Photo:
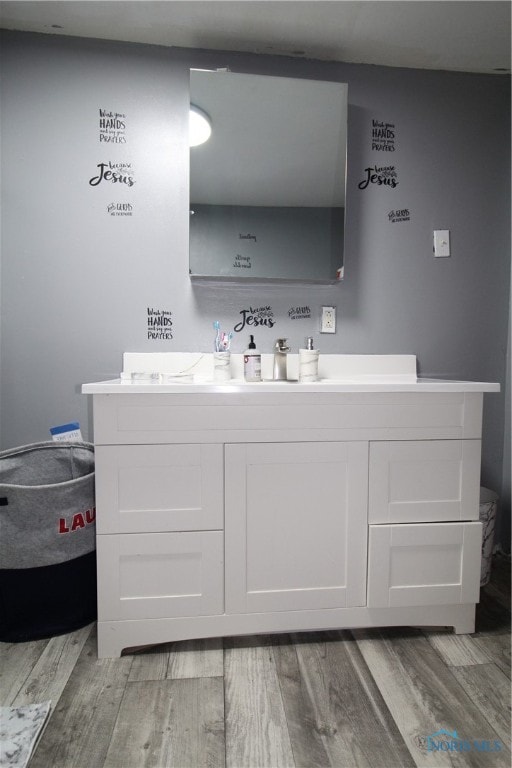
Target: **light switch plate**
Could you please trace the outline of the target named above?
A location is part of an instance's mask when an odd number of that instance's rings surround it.
[[[450,257],[450,230],[435,230],[434,233],[434,245],[433,249],[435,257]]]

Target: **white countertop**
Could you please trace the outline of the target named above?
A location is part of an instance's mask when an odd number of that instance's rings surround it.
[[[369,376],[356,379],[337,380],[327,379],[312,383],[262,381],[257,383],[249,383],[242,380],[233,379],[228,382],[197,381],[184,383],[178,382],[161,383],[157,380],[146,381],[142,380],[126,380],[116,379],[107,381],[83,384],[82,392],[86,394],[135,394],[167,393],[182,394],[234,393],[242,394],[270,392],[274,393],[303,392],[329,393],[400,392],[500,392],[500,385],[496,383],[463,381],[452,381],[436,379],[418,378],[415,382],[373,377]]]
[[[171,393],[179,394],[297,392],[335,393],[388,392],[499,392],[501,386],[496,383],[420,378],[416,377],[417,363],[415,355],[371,355],[321,354],[318,363],[319,381],[308,383],[293,381],[272,381],[273,354],[262,354],[262,369],[263,381],[255,383],[246,382],[243,377],[243,354],[232,353],[230,363],[231,379],[224,382],[213,381],[213,355],[209,353],[123,353],[123,372],[118,379],[84,384],[81,391],[86,394]],[[287,360],[289,378],[298,379],[298,354],[289,354]]]

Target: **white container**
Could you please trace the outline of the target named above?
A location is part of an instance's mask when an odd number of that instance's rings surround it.
[[[484,586],[489,583],[491,575],[493,549],[498,496],[495,492],[484,487],[480,487],[480,494],[479,518],[483,525],[482,534],[482,546],[481,577],[480,586]]]
[[[308,337],[306,341],[307,345],[307,348],[299,348],[299,382],[314,382],[318,381],[318,372],[319,350],[313,349],[313,337]]]
[[[229,351],[213,352],[214,372],[214,381],[226,381],[231,379],[231,370],[230,365],[231,359]]]
[[[244,377],[247,382],[259,382],[262,380],[261,371],[261,355],[254,342],[254,336],[250,335],[250,342],[248,348],[244,353]]]

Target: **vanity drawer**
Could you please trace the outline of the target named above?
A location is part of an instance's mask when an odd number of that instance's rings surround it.
[[[172,617],[222,614],[224,609],[224,549],[223,532],[219,531],[202,532],[104,535],[97,538],[98,581],[102,586],[98,596],[98,617],[100,621],[113,621],[127,619],[154,619]]]
[[[223,487],[223,447],[219,445],[144,445],[96,446],[96,477],[97,533],[215,530],[222,529],[224,516]]]
[[[369,527],[368,576],[368,608],[395,607],[430,605],[443,605],[478,602],[480,585],[480,557],[482,524],[478,522],[465,523],[414,524],[410,525],[373,525]]]
[[[481,448],[480,440],[431,440],[427,441],[393,441],[373,442],[370,446],[369,503],[369,522],[374,524],[385,523],[408,523],[438,521],[479,520],[479,491]]]

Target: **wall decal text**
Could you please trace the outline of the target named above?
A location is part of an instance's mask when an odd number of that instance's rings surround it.
[[[172,317],[172,311],[147,308],[147,338],[151,340],[169,340],[173,338],[173,333],[172,328],[173,324]]]
[[[299,307],[293,307],[288,310],[288,316],[291,320],[302,319],[307,319],[311,318],[311,310],[309,306],[303,306]]]
[[[410,213],[409,209],[402,209],[400,210],[391,210],[388,214],[388,218],[389,222],[394,223],[410,221]]]
[[[233,266],[234,268],[238,268],[251,269],[252,265],[250,256],[245,256],[237,254],[234,261]]]
[[[255,235],[251,234],[245,234],[239,233],[239,239],[246,240],[252,240],[257,243],[257,239]]]
[[[120,162],[116,163],[110,161],[106,163],[99,163],[97,166],[100,172],[89,180],[89,185],[93,186],[97,186],[103,181],[107,181],[114,183],[124,184],[131,188],[135,183],[133,176],[133,171],[131,163],[124,163]]]
[[[396,132],[394,124],[373,119],[372,122],[372,150],[394,152],[395,150],[395,136]]]
[[[270,328],[272,328],[276,323],[271,306],[266,305],[258,308],[241,309],[239,313],[242,317],[241,321],[233,327],[235,332],[240,332],[244,330],[246,326],[264,326]]]
[[[359,189],[364,190],[371,184],[383,185],[392,188],[396,188],[399,183],[397,177],[397,172],[394,166],[376,166],[366,168],[364,172],[366,176],[358,185]]]
[[[110,110],[99,109],[99,127],[100,131],[99,136],[100,143],[126,144],[126,139],[125,133],[126,125],[126,117],[123,113],[114,112]]]
[[[112,216],[133,216],[133,205],[129,203],[118,203],[112,202],[107,205],[107,213]]]

